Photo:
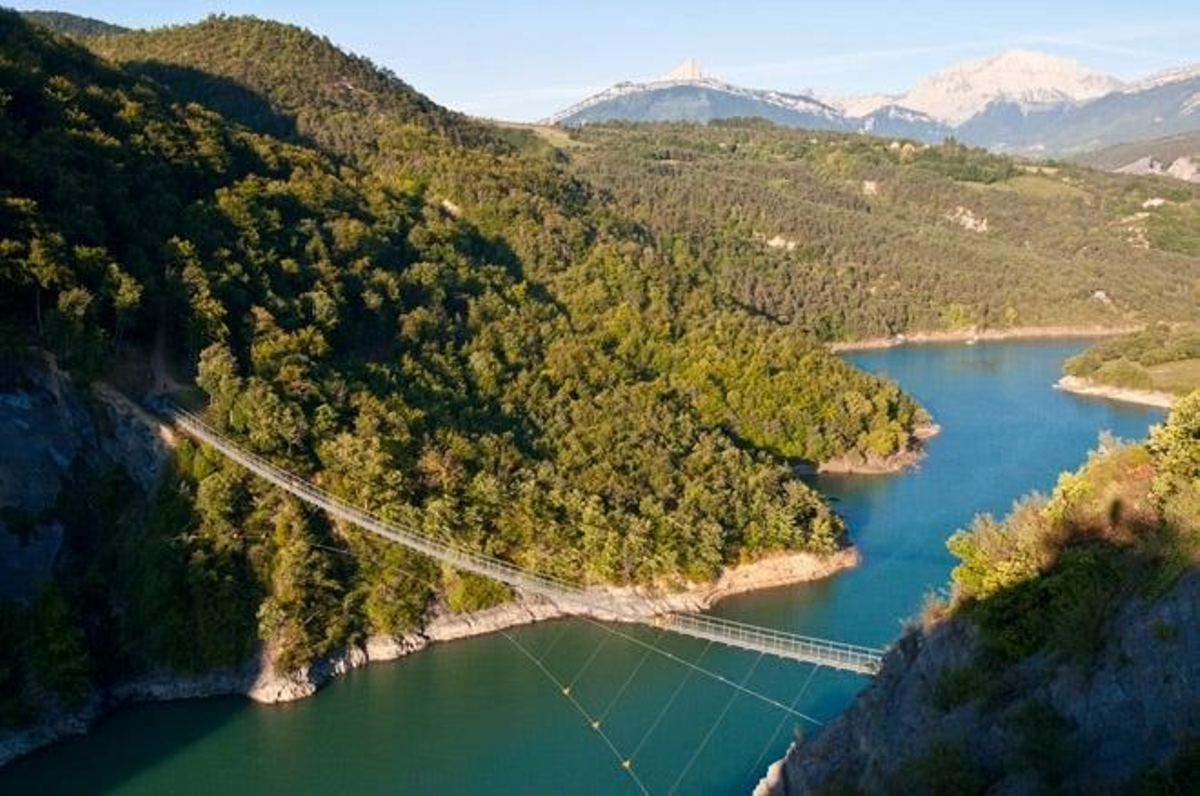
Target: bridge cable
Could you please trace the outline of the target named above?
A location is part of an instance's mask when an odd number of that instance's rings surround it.
[[[570,621],[564,621],[570,617],[565,617],[560,621],[561,627],[549,645],[542,651],[538,657],[540,661],[544,661],[549,655],[566,633],[570,627]]]
[[[649,657],[657,648],[657,644],[664,631],[660,628],[652,645],[646,645],[646,651],[609,702],[600,717],[601,721],[605,720],[634,680]],[[586,618],[588,622],[610,632],[612,631],[605,625]]]
[[[758,770],[760,766],[787,720],[788,716],[784,714],[780,719],[773,732],[764,745],[757,758],[750,768],[751,775]],[[821,664],[814,664],[808,676],[796,696],[790,703],[793,709],[799,703],[812,681],[817,671],[821,668]]]
[[[822,722],[783,703],[778,700],[737,683],[720,674],[704,668],[660,648],[655,647],[650,650],[667,658],[692,669],[710,678],[727,685],[739,692],[745,694],[785,712],[818,726],[822,725]],[[583,615],[582,619],[619,636],[633,643],[650,649],[650,645],[640,639],[623,632],[607,626]]]
[[[631,759],[635,758],[666,715],[694,673],[693,669],[688,669],[678,685],[641,738],[631,754]],[[714,642],[710,639],[694,662],[698,664],[708,652]]]
[[[564,685],[544,664],[545,659],[570,628],[570,623],[565,621],[553,640],[540,655],[535,656],[504,629],[497,631],[514,645],[543,672],[570,701],[600,735],[643,793],[649,793],[632,768],[633,761],[657,728],[695,672],[699,671],[732,687],[735,691],[722,714],[706,736],[700,748],[706,744],[739,693],[747,693],[785,712],[750,770],[756,771],[790,714],[813,721],[817,721],[795,711],[795,707],[806,691],[820,665],[815,663],[797,695],[787,707],[744,686],[765,654],[760,652],[755,662],[740,684],[736,684],[718,674],[699,666],[715,642],[709,639],[696,659],[690,663],[658,647],[665,628],[658,628],[654,641],[650,644],[584,616],[584,620],[608,632],[569,685]],[[687,667],[686,673],[627,758],[623,757],[617,747],[602,729],[604,721],[636,677],[646,661],[654,651]],[[608,640],[614,636],[621,637],[645,648],[645,653],[602,713],[594,718],[571,693],[574,687]],[[340,548],[309,540],[308,545],[354,559],[363,559],[363,554],[353,550]],[[394,567],[395,573],[403,578],[422,580],[427,576],[401,567]],[[311,516],[317,512],[304,501],[300,501],[302,510]],[[268,535],[244,535],[246,539],[267,540]],[[695,754],[687,769],[694,765]]]
[[[687,764],[678,776],[668,792],[668,796],[676,791],[703,751],[741,693],[735,691],[726,703],[723,709],[704,737],[701,743],[697,746]],[[766,653],[760,652],[742,680],[741,685],[745,685],[750,679]]]
[[[599,720],[604,721],[636,677],[651,654],[656,653],[688,668],[689,672],[698,672],[784,712],[772,738],[777,735],[790,714],[820,727],[822,722],[796,710],[796,706],[820,664],[814,664],[800,692],[792,701],[790,705],[786,705],[773,698],[755,691],[732,681],[718,673],[699,666],[699,662],[703,659],[714,642],[710,639],[701,653],[692,663],[657,646],[665,632],[664,628],[658,627],[653,643],[648,643],[631,635],[615,629],[586,615],[565,616],[563,619],[579,619],[645,649],[644,654],[600,715]],[[361,553],[310,541],[309,545],[352,558],[363,558]],[[549,646],[535,660],[539,665],[543,663],[551,650],[566,633],[570,623],[564,621],[563,626]],[[393,568],[399,576],[421,581],[425,576],[398,566]],[[585,670],[604,644],[603,640],[585,665]],[[573,688],[581,675],[582,670],[568,686]],[[263,539],[269,537],[258,535],[245,537]],[[686,679],[676,689],[681,689]]]
[[[650,792],[633,768],[631,759],[625,757],[602,727],[600,721],[593,717],[571,692],[570,688],[562,683],[548,668],[514,637],[502,629],[500,633],[513,644],[553,682],[559,690],[584,717],[591,728],[601,737],[616,759],[619,765],[630,777],[632,781],[642,793],[648,796]]]
[[[593,651],[568,685],[568,689],[573,689],[589,668],[612,636],[604,635]]]
[[[564,686],[544,664],[545,659],[571,626],[566,621],[546,649],[536,657],[503,629],[498,632],[515,645],[543,671],[586,717],[593,728],[599,732],[603,723],[636,677],[651,654],[655,652],[688,668],[687,672],[641,738],[628,758],[621,758],[622,765],[636,778],[631,768],[632,762],[656,729],[695,672],[700,672],[735,689],[729,705],[741,693],[746,693],[783,711],[783,715],[752,768],[756,769],[786,721],[789,714],[820,724],[817,720],[796,711],[795,707],[807,689],[820,665],[814,665],[796,697],[786,706],[771,698],[747,688],[745,684],[765,654],[760,652],[753,666],[741,683],[734,683],[723,676],[699,666],[714,642],[710,638],[694,661],[689,662],[662,649],[657,645],[666,629],[659,627],[653,643],[648,643],[612,628],[585,615],[580,617],[607,633],[569,684]],[[600,715],[594,719],[570,693],[610,638],[618,636],[645,648],[644,654]],[[360,559],[364,556],[357,551],[330,546],[308,539],[308,545],[351,558]],[[405,578],[423,580],[426,576],[401,567],[394,567],[395,573]],[[316,514],[315,509],[304,501],[300,501],[302,511],[311,516]],[[611,750],[620,755],[613,743],[605,736]],[[253,535],[245,538],[268,539],[266,535]],[[715,724],[709,735],[715,730]]]

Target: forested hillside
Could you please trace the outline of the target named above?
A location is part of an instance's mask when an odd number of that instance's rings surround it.
[[[1200,188],[1147,178],[1116,177],[1062,164],[1028,165],[949,142],[932,147],[853,135],[788,130],[750,119],[706,125],[590,125],[571,133],[573,145],[564,148],[576,170],[649,227],[677,257],[702,263],[714,275],[722,300],[784,323],[794,323],[828,340],[955,328],[1087,324],[1114,325],[1196,317],[1200,310],[1200,257],[1193,241],[1200,204]]]
[[[841,543],[842,523],[819,496],[795,477],[791,464],[858,451],[887,455],[907,447],[924,412],[893,384],[855,370],[798,332],[719,300],[710,272],[598,199],[537,139],[464,119],[307,32],[273,23],[215,18],[199,25],[99,40],[98,49],[129,62],[122,68],[4,11],[0,21],[0,315],[5,360],[33,368],[28,347],[51,349],[80,390],[92,379],[113,379],[132,394],[167,379],[155,343],[178,380],[195,383],[213,421],[260,452],[366,508],[529,567],[586,582],[643,582],[709,578],[722,566],[783,549],[832,550]],[[65,527],[61,564],[32,605],[6,607],[0,633],[19,654],[0,671],[5,723],[26,721],[47,691],[69,702],[97,683],[160,664],[194,670],[240,661],[264,642],[277,667],[287,672],[368,633],[391,633],[418,626],[435,600],[455,611],[504,600],[504,590],[332,526],[215,457],[183,443],[167,481],[145,500],[118,469],[97,474],[83,455],[72,462],[57,503],[40,512],[5,511],[5,532]],[[65,669],[43,666],[52,647]]]
[[[81,37],[116,34],[127,32],[127,28],[89,17],[55,11],[25,11],[20,14],[28,21],[39,26],[65,35]]]

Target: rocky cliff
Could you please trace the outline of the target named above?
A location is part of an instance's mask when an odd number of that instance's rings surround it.
[[[63,529],[54,508],[65,485],[71,480],[73,471],[98,472],[108,468],[118,467],[145,493],[150,493],[168,459],[169,451],[157,422],[113,389],[99,388],[85,394],[76,388],[48,354],[34,353],[24,358],[0,359],[0,599],[28,599],[49,574],[63,542]]]
[[[760,786],[760,794],[809,794],[837,785],[872,793],[891,789],[922,793],[955,776],[964,792],[1027,793],[1054,787],[1068,793],[1097,793],[1116,788],[1167,762],[1200,733],[1200,571],[1191,571],[1158,601],[1127,603],[1113,622],[1111,635],[1100,654],[1085,668],[1039,654],[1008,667],[980,670],[981,639],[969,621],[957,617],[906,635],[889,654],[879,675],[846,713],[816,736],[793,745]]]

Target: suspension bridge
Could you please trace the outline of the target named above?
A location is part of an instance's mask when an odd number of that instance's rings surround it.
[[[348,503],[306,479],[300,477],[243,448],[196,415],[166,403],[158,408],[182,434],[206,445],[270,483],[338,519],[458,569],[500,581],[520,591],[542,596],[557,604],[575,607],[581,613],[604,619],[645,624],[671,632],[779,658],[868,675],[878,672],[883,652],[879,649],[801,635],[693,612],[668,610],[646,595],[631,601],[597,590],[590,590],[560,578],[521,569],[509,562],[467,548],[451,539],[438,537],[369,513]]]

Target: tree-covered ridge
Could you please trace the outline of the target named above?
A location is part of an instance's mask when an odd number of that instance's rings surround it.
[[[948,328],[1123,323],[1138,320],[1195,318],[1200,309],[1200,262],[1189,242],[1195,231],[1189,220],[1200,207],[1200,188],[1152,179],[1115,176],[1060,164],[1028,165],[949,142],[932,147],[855,135],[796,131],[746,119],[706,125],[590,125],[570,133],[576,145],[563,148],[576,172],[598,186],[666,242],[708,268],[726,300],[833,340]]]
[[[179,98],[200,103],[253,130],[270,123],[291,124],[291,131],[279,127],[263,131],[308,138],[326,149],[367,154],[377,152],[383,130],[399,125],[410,126],[413,132],[432,132],[461,144],[499,145],[491,128],[440,106],[405,84],[398,76],[361,57],[347,55],[328,40],[297,27],[251,17],[229,17],[217,15],[197,23],[121,33],[86,42],[96,53],[124,65],[128,72],[152,77]]]
[[[790,469],[794,458],[820,458],[858,449],[887,453],[905,445],[921,410],[892,384],[857,371],[805,337],[715,299],[704,272],[684,253],[665,252],[561,169],[555,153],[526,140],[511,148],[400,117],[380,132],[380,148],[313,146],[314,128],[281,138],[239,126],[198,103],[181,101],[139,65],[134,75],[5,12],[0,15],[0,304],[7,337],[50,347],[78,377],[104,375],[116,357],[145,366],[156,339],[205,392],[211,418],[254,448],[366,508],[542,571],[591,582],[658,582],[708,578],[721,566],[785,549],[833,550],[842,540],[842,522]],[[198,669],[242,659],[261,638],[281,668],[290,669],[368,632],[397,632],[420,623],[434,600],[458,610],[502,599],[505,591],[330,525],[220,460],[184,444],[172,475],[148,505],[133,499],[129,483],[80,475],[71,499],[106,506],[105,513],[71,509],[66,538],[87,539],[85,552],[58,585],[72,611],[66,627],[87,628],[94,672],[103,679],[153,662]],[[279,46],[255,39],[262,52],[289,55],[295,29],[276,25]],[[351,108],[338,123],[353,127],[361,112]]]
[[[1081,760],[1096,760],[1096,749],[1079,749],[1080,738],[1109,734],[1087,706],[1114,700],[1129,707],[1113,712],[1118,722],[1136,714],[1140,702],[1166,700],[1143,708],[1182,711],[1170,734],[1140,730],[1125,734],[1131,760],[1167,760],[1138,769],[1117,790],[1140,793],[1184,793],[1196,779],[1200,759],[1186,674],[1176,687],[1177,672],[1188,669],[1190,627],[1196,571],[1200,564],[1200,393],[1198,389],[1178,402],[1167,421],[1151,429],[1149,439],[1137,444],[1105,439],[1080,470],[1062,475],[1051,495],[1026,497],[1000,522],[985,514],[947,542],[960,564],[954,569],[949,603],[930,603],[925,620],[940,629],[962,621],[976,632],[954,635],[967,654],[943,649],[941,669],[925,672],[925,698],[944,728],[954,726],[953,715],[968,716],[953,735],[900,765],[897,778],[928,791],[985,792],[999,780],[1020,778],[1021,786],[1038,792],[1074,789],[1065,783],[1090,777]],[[1145,660],[1161,656],[1171,663],[1150,675]],[[1132,650],[1130,627],[1148,626]],[[988,744],[982,736],[995,728],[1000,734]],[[1057,688],[1071,695],[1058,699]]]
[[[127,28],[89,17],[57,11],[25,11],[20,14],[30,22],[60,34],[81,37],[117,34],[127,32]]]
[[[670,370],[683,336],[695,327],[714,327],[713,318],[724,316],[723,325],[757,326],[755,318],[714,300],[711,274],[689,257],[680,256],[623,219],[620,210],[597,200],[589,187],[563,169],[562,156],[527,133],[490,127],[438,109],[440,116],[412,110],[433,104],[396,80],[369,81],[369,62],[345,56],[324,41],[300,29],[249,18],[213,17],[200,24],[113,37],[92,44],[137,70],[185,68],[219,84],[229,82],[270,102],[271,110],[295,122],[297,135],[359,165],[388,184],[420,189],[452,216],[472,224],[494,244],[487,256],[534,279],[567,315],[574,332],[622,354],[604,367],[620,366],[632,378]],[[808,359],[813,367],[826,369],[827,377],[813,379],[809,390],[823,406],[837,402],[839,390],[830,388],[849,372],[841,363],[817,353]],[[774,368],[809,345],[791,334],[776,334],[774,345],[756,352],[751,360]],[[847,446],[807,429],[788,428],[790,432],[812,435],[815,443],[793,453],[813,459]],[[348,81],[361,88],[346,100],[352,113],[330,115],[327,89]],[[904,400],[884,419],[911,428],[913,405]],[[855,412],[832,411],[830,426],[846,421],[835,435],[865,420]],[[353,136],[340,135],[339,118],[361,120]],[[848,447],[866,449],[868,435],[864,430]]]
[[[1137,333],[1105,341],[1068,360],[1064,365],[1064,371],[1069,375],[1117,387],[1159,391],[1181,395],[1200,387],[1200,327],[1195,324],[1166,325],[1157,324]]]

